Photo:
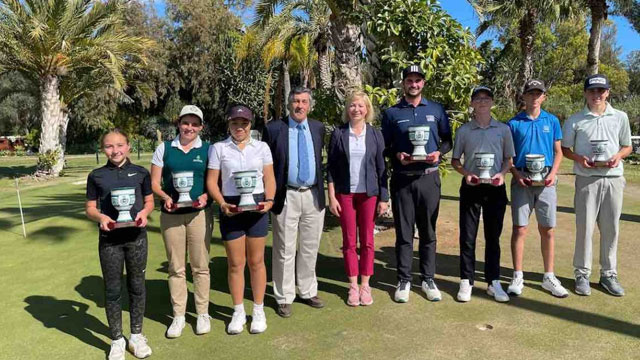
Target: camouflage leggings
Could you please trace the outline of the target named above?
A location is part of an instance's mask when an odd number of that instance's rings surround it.
[[[145,273],[147,257],[147,239],[146,232],[142,232],[134,241],[116,242],[99,241],[99,256],[104,280],[105,292],[105,308],[112,339],[116,340],[122,337],[121,292],[123,271],[123,267],[126,263],[127,283],[127,288],[129,296],[129,304],[131,333],[141,333],[145,307],[146,294],[145,283]]]

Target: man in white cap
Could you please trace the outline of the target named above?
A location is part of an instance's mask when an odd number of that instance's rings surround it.
[[[623,164],[621,160],[630,154],[632,150],[629,121],[626,113],[615,109],[606,101],[611,91],[608,77],[598,74],[586,77],[584,91],[586,106],[582,111],[571,116],[564,124],[563,131],[562,149],[564,156],[574,161],[574,170],[576,174],[574,203],[576,219],[576,240],[574,256],[574,274],[576,279],[575,290],[577,294],[586,296],[591,294],[589,279],[591,274],[592,252],[592,238],[594,227],[597,223],[600,233],[600,285],[613,296],[624,296],[624,291],[617,278],[617,247],[619,231],[619,222],[622,210],[623,192],[626,183],[623,174]],[[604,150],[603,157],[606,161],[595,162],[594,150]]]

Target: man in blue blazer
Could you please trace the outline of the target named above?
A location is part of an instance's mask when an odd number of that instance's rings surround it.
[[[291,305],[297,293],[303,302],[315,308],[321,308],[325,305],[317,295],[317,281],[315,269],[318,250],[324,222],[325,203],[324,178],[322,171],[322,150],[324,146],[324,126],[321,122],[307,118],[313,102],[311,90],[304,88],[296,88],[291,91],[288,100],[289,116],[281,120],[273,121],[266,126],[262,140],[269,145],[273,156],[273,163],[276,182],[276,193],[272,210],[273,245],[272,262],[272,272],[274,295],[278,304],[277,313],[283,317],[290,317],[292,312]],[[297,243],[299,249],[296,254]]]

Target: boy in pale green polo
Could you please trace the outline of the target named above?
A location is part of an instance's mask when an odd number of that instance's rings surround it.
[[[574,170],[576,174],[574,203],[576,218],[576,240],[574,258],[574,271],[576,279],[576,293],[580,295],[590,295],[589,277],[591,273],[592,251],[592,238],[594,227],[597,223],[601,235],[600,244],[600,285],[614,296],[624,296],[624,290],[618,282],[616,269],[619,226],[625,182],[623,175],[622,159],[632,152],[629,121],[626,113],[615,109],[606,101],[610,87],[609,80],[603,75],[597,74],[588,77],[585,81],[584,87],[587,104],[583,111],[571,116],[564,124],[562,146],[564,156],[574,161]],[[593,161],[592,140],[607,140],[604,157],[607,159],[605,167],[596,167]]]

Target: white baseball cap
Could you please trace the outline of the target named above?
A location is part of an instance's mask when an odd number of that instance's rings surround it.
[[[181,118],[186,115],[193,115],[197,116],[203,123],[203,114],[201,110],[201,109],[194,105],[187,105],[182,108],[182,109],[180,113],[179,118]]]

